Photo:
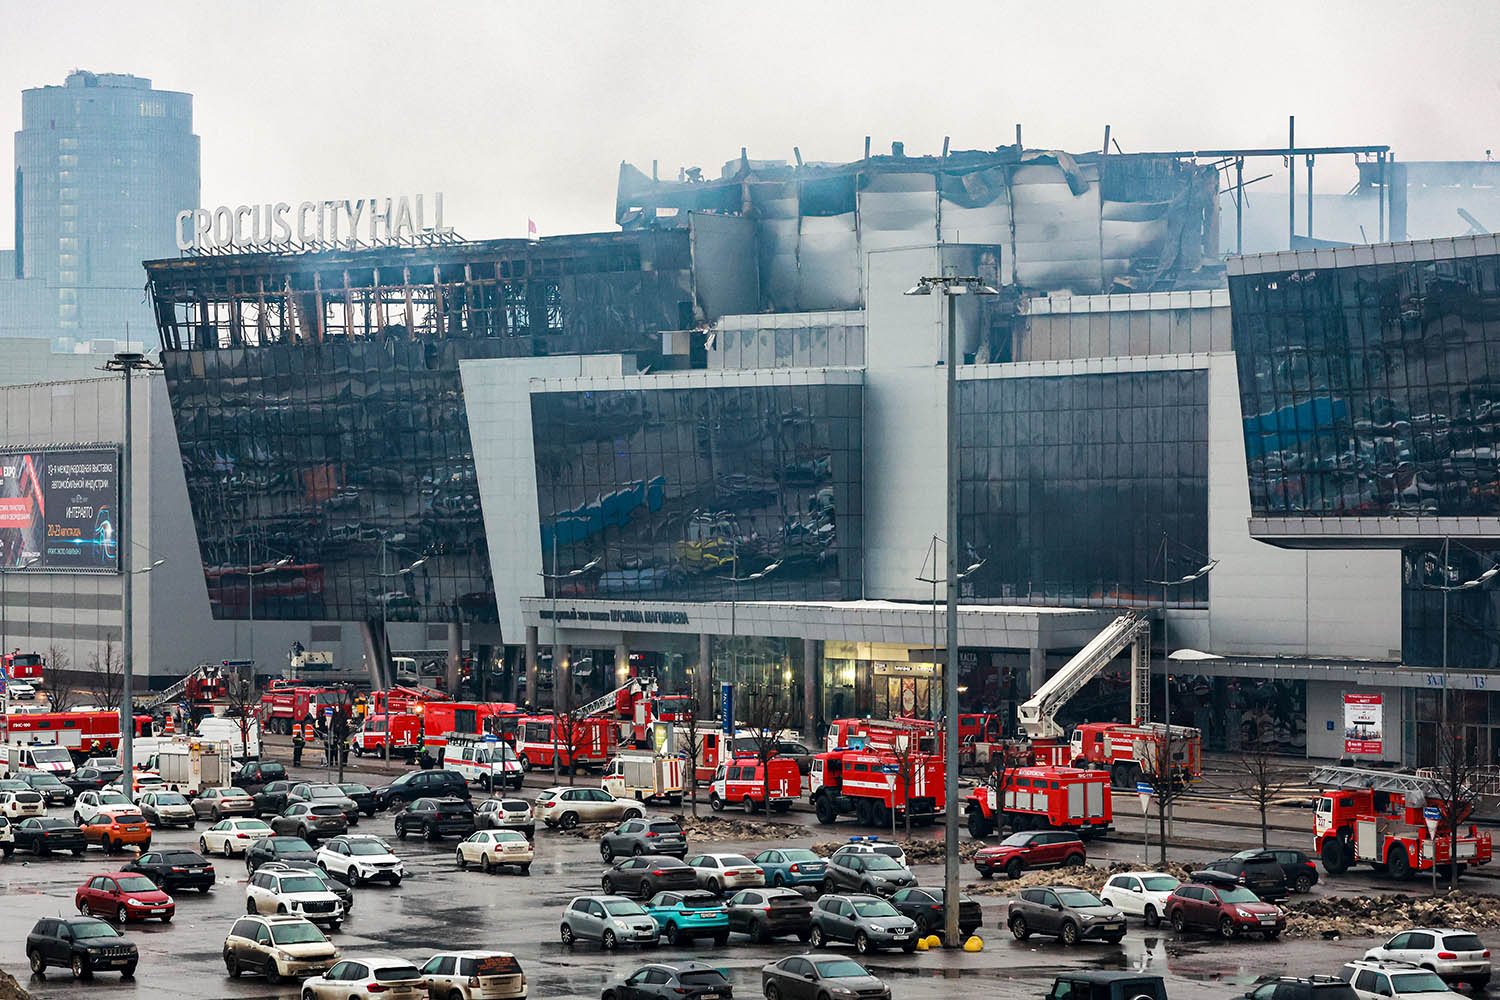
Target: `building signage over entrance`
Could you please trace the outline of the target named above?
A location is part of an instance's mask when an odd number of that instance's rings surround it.
[[[453,228],[444,224],[443,193],[436,192],[428,203],[422,195],[350,200],[305,201],[293,206],[285,202],[181,210],[176,217],[177,247],[181,250],[205,250],[331,243],[353,245],[400,242],[427,233],[439,236],[453,234]],[[428,224],[427,209],[431,209],[431,225]]]
[[[1381,755],[1383,751],[1383,695],[1345,693],[1344,698],[1344,753],[1356,755]]]
[[[690,624],[690,616],[683,611],[637,608],[611,608],[607,610],[587,610],[558,608],[556,612],[557,621],[604,622],[646,624],[683,625]],[[554,618],[551,609],[541,609],[538,614],[540,619],[547,620]]]

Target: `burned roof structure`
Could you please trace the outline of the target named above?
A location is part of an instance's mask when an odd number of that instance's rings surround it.
[[[1223,283],[1218,258],[1218,170],[1183,157],[1154,154],[1074,154],[1013,146],[910,157],[898,142],[891,153],[838,164],[753,160],[745,153],[724,165],[717,179],[705,178],[698,168],[684,169],[676,180],[663,180],[622,162],[617,191],[616,222],[627,230],[683,226],[705,214],[743,218],[752,222],[760,311],[778,312],[862,308],[863,263],[866,253],[884,248],[940,243],[1000,246],[1003,282],[1021,291],[1090,293],[1204,287]]]

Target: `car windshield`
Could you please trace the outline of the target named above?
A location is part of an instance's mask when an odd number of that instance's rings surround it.
[[[1454,951],[1478,951],[1483,949],[1482,943],[1476,935],[1468,933],[1446,935],[1443,939],[1444,946],[1448,949]]]
[[[646,912],[635,902],[623,900],[605,902],[604,906],[608,914],[612,916],[631,916],[642,915]]]
[[[788,862],[810,862],[823,861],[822,857],[809,850],[799,849],[782,851],[783,855]]]
[[[187,801],[183,796],[177,793],[166,792],[164,793],[157,793],[154,801],[157,806],[186,805]]]
[[[74,939],[111,938],[119,936],[111,926],[101,921],[90,921],[70,924]]]
[[[143,876],[133,876],[129,877],[121,877],[116,880],[121,890],[128,892],[152,892],[157,891],[156,885],[149,879]]]
[[[1447,992],[1448,988],[1441,978],[1429,971],[1422,972],[1396,973],[1391,976],[1392,983],[1397,993]]]
[[[383,855],[389,853],[386,846],[377,841],[356,840],[348,842],[349,852],[353,855]]]
[[[902,866],[894,859],[883,854],[873,854],[866,856],[864,868],[868,871],[877,871],[900,870]]]
[[[270,927],[273,942],[278,945],[283,945],[326,942],[327,938],[315,925],[305,922],[298,923],[282,923],[274,924]]]
[[[858,915],[864,917],[889,917],[898,915],[897,911],[885,900],[854,901],[853,905]]]
[[[52,774],[42,772],[35,774],[29,776],[29,782],[33,787],[42,786],[61,786],[62,782]]]
[[[841,978],[869,976],[868,971],[854,961],[846,959],[837,959],[817,962],[814,964],[820,977],[825,978]]]
[[[310,875],[283,878],[280,882],[280,891],[284,893],[313,892],[320,892],[325,890],[324,883],[317,877]]]
[[[38,748],[31,751],[32,758],[39,763],[71,763],[71,756],[67,748],[55,747],[48,748]]]
[[[121,792],[108,792],[100,794],[98,801],[100,805],[130,804],[130,801]]]
[[[1163,891],[1167,892],[1174,891],[1180,884],[1179,880],[1170,876],[1154,876],[1140,879],[1146,891]]]
[[[1018,847],[1028,846],[1032,840],[1030,833],[1015,833],[1002,840],[999,846]]]
[[[1220,900],[1225,903],[1255,903],[1261,901],[1255,893],[1248,889],[1241,887],[1217,889]]]
[[[1081,890],[1060,890],[1057,894],[1061,902],[1066,906],[1083,908],[1096,907],[1101,907],[1105,905],[1097,896],[1090,892]]]

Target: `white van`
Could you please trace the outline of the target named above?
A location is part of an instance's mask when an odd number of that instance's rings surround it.
[[[13,776],[21,770],[36,770],[45,772],[60,778],[71,774],[74,769],[73,759],[68,749],[53,743],[0,746],[0,775]]]
[[[233,760],[259,759],[261,755],[260,744],[260,725],[258,720],[253,719],[249,720],[247,729],[242,733],[241,720],[237,718],[213,717],[206,717],[199,722],[198,734],[201,738],[217,743],[229,743]]]
[[[524,772],[513,746],[502,740],[493,740],[451,733],[446,735],[447,740],[443,756],[443,769],[460,773],[467,782],[479,785],[489,791],[508,785],[515,790],[521,788]]]

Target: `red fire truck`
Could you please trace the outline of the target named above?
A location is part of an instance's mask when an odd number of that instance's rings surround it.
[[[1083,838],[1091,838],[1106,831],[1112,822],[1112,799],[1108,773],[1100,771],[1067,767],[1027,766],[1006,770],[1002,789],[1003,805],[997,810],[996,791],[992,784],[982,784],[970,792],[966,806],[968,828],[972,836],[982,839],[1000,827],[1002,818],[1014,831],[1053,828],[1075,831]]]
[[[1153,767],[1168,740],[1167,726],[1157,723],[1131,725],[1116,723],[1082,723],[1073,730],[1070,744],[1058,747],[1067,759],[1053,762],[1108,771],[1114,788],[1133,790],[1141,778],[1143,766]],[[1201,777],[1201,733],[1198,729],[1173,725],[1170,732],[1171,769],[1179,782],[1192,782]],[[1044,756],[1039,746],[1038,759]]]
[[[1459,815],[1449,818],[1449,804],[1442,783],[1424,776],[1349,767],[1327,766],[1313,769],[1310,783],[1325,789],[1315,806],[1315,846],[1328,873],[1337,875],[1357,863],[1367,863],[1397,879],[1451,863],[1455,846],[1461,867],[1487,864],[1492,858],[1492,838],[1468,822],[1473,803],[1463,803]],[[1428,831],[1427,809],[1433,810],[1435,834]]]
[[[448,700],[448,696],[442,692],[427,687],[398,685],[390,688],[370,692],[365,701],[367,715],[377,715],[389,712],[416,714],[418,705],[431,702],[444,702]]]
[[[35,684],[41,680],[43,674],[44,660],[38,652],[22,653],[17,651],[3,655],[0,659],[7,677]]]
[[[260,708],[263,724],[268,731],[290,734],[292,723],[303,721],[309,714],[315,719],[321,719],[329,707],[352,715],[353,699],[347,692],[334,688],[298,686],[292,682],[272,682],[270,689],[262,696]]]
[[[514,744],[522,714],[515,704],[496,702],[470,702],[424,701],[413,706],[413,712],[422,718],[422,750],[436,760],[439,748],[447,745],[447,734],[494,735]]]
[[[790,758],[772,757],[763,764],[756,756],[742,756],[718,765],[711,787],[710,802],[715,812],[737,804],[748,813],[764,808],[768,784],[771,810],[777,812],[787,811],[794,800],[801,796],[801,777],[796,762]]]
[[[412,713],[397,712],[367,714],[359,728],[352,733],[350,740],[353,751],[358,757],[367,754],[377,755],[384,760],[396,755],[411,762],[423,746],[422,716]]]
[[[18,714],[0,715],[0,733],[4,743],[12,745],[55,744],[65,747],[78,758],[117,753],[120,742],[120,713],[109,711],[84,711],[80,712]],[[150,715],[135,715],[135,735],[142,738],[153,734],[153,724]]]
[[[595,716],[573,720],[571,739],[567,718],[557,719],[551,714],[520,717],[515,746],[524,770],[551,768],[556,755],[561,767],[584,768],[591,770],[602,770],[613,755],[617,744],[615,723],[609,719]]]
[[[853,814],[865,825],[889,825],[891,810],[901,817],[909,810],[914,820],[928,820],[945,807],[942,760],[932,755],[911,753],[907,762],[905,781],[901,776],[903,765],[896,754],[871,748],[850,750],[834,750],[815,755],[809,777],[809,800],[821,824],[833,824],[841,814]]]

